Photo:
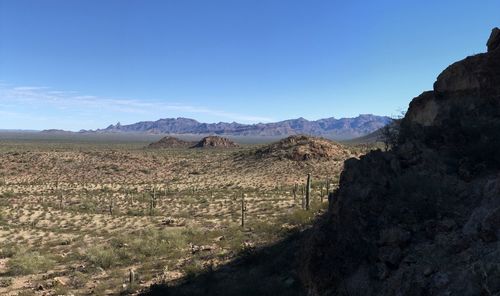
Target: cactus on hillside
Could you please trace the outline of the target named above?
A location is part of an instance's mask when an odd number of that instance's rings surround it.
[[[308,210],[310,209],[310,205],[311,189],[311,175],[309,172],[307,179],[306,189],[305,204],[305,209]]]
[[[243,228],[245,225],[245,217],[247,209],[247,208],[245,200],[245,194],[242,193],[241,206],[241,227]]]

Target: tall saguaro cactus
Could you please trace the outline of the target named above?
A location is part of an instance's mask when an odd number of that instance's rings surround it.
[[[157,203],[156,196],[156,189],[154,186],[150,192],[149,191],[150,199],[150,216],[152,216],[154,215],[154,211],[156,207]]]
[[[114,202],[112,194],[110,194],[109,197],[109,212],[112,217],[113,214]]]
[[[309,173],[307,178],[306,191],[305,209],[308,210],[310,209],[310,202],[311,184],[311,174]]]
[[[327,198],[330,192],[330,181],[328,177],[325,181],[326,193]],[[322,193],[321,198],[321,203],[323,203],[323,199],[324,195]]]
[[[135,284],[136,278],[135,270],[133,269],[129,269],[129,282],[130,286],[133,286]]]
[[[241,207],[241,226],[242,228],[245,227],[245,217],[247,209],[245,200],[245,196],[242,192]]]

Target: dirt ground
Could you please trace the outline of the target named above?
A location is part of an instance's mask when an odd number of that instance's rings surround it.
[[[2,141],[0,147],[0,295],[98,295],[133,294],[154,283],[167,283],[226,263],[245,251],[278,241],[291,231],[308,223],[326,204],[327,186],[330,191],[336,186],[344,159],[321,161],[265,160],[249,157],[256,146],[248,145],[235,149],[144,149],[142,144],[28,142],[24,141]],[[308,172],[312,175],[311,211],[302,210],[305,183]],[[244,205],[245,224],[242,228],[242,204]]]

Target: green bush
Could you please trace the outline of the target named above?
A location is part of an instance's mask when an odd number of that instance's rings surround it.
[[[41,254],[37,252],[21,252],[15,254],[7,263],[8,273],[12,275],[24,275],[45,272],[54,267],[55,261],[49,257]]]
[[[7,244],[3,246],[2,247],[0,250],[0,258],[9,258],[13,256],[17,253],[19,252],[19,251],[18,247],[13,244]]]
[[[119,258],[114,249],[104,246],[96,246],[88,249],[86,256],[87,260],[94,265],[105,269],[109,268],[117,264]]]

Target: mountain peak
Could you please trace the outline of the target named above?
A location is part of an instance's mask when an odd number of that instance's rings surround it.
[[[363,136],[372,132],[384,126],[390,122],[390,118],[368,114],[363,114],[353,118],[346,118],[336,119],[332,117],[314,121],[310,121],[302,117],[273,123],[243,124],[235,122],[201,123],[193,119],[181,117],[173,118],[165,118],[155,121],[145,121],[127,125],[118,124],[108,126],[107,128],[95,131],[99,133],[114,132],[124,132],[166,134],[211,134],[245,136],[286,136],[298,134],[304,134],[327,137],[335,139],[348,139]]]

